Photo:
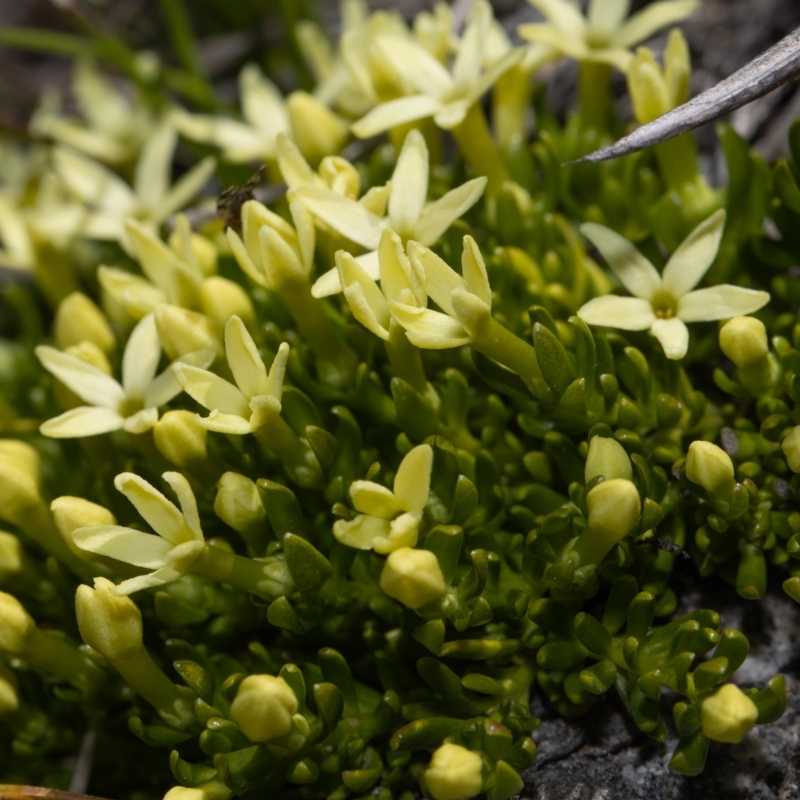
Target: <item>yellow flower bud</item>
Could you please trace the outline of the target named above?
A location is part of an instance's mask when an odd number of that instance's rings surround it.
[[[629,456],[623,447],[615,439],[598,436],[594,436],[589,443],[589,451],[587,457],[585,469],[585,482],[587,483],[596,477],[603,476],[608,481],[617,478],[632,480],[632,468]]]
[[[232,472],[225,472],[220,479],[214,505],[214,511],[221,520],[235,530],[242,531],[261,521],[265,515],[265,511],[256,484],[245,476]]]
[[[122,660],[129,654],[140,650],[143,646],[143,634],[141,614],[136,604],[127,596],[115,596],[111,591],[114,587],[114,582],[98,576],[94,581],[94,588],[84,585],[79,586],[76,595],[76,614],[79,630],[84,642],[107,658],[112,663]]]
[[[319,174],[328,184],[332,190],[353,200],[357,199],[360,192],[360,175],[357,169],[346,159],[336,156],[328,156],[322,160],[319,169]]]
[[[73,292],[60,303],[56,312],[54,323],[54,336],[57,347],[62,350],[84,342],[90,342],[109,354],[115,347],[116,341],[107,319],[98,306],[88,297],[80,292]]]
[[[216,274],[218,257],[216,247],[213,242],[206,237],[195,232],[191,232],[189,241],[196,263],[204,275],[209,276]],[[169,236],[167,245],[182,258],[184,252],[180,232],[175,228]]]
[[[204,280],[200,293],[200,302],[202,311],[221,331],[232,316],[239,316],[247,327],[252,330],[255,325],[255,312],[251,301],[247,293],[239,284],[221,277],[214,276]]]
[[[737,316],[728,321],[721,329],[719,335],[720,346],[725,355],[739,367],[747,367],[765,358],[769,352],[766,328],[760,320],[749,316]]]
[[[18,538],[12,534],[0,530],[0,583],[17,574],[22,570],[22,546]]]
[[[429,766],[424,772],[424,780],[429,793],[436,800],[464,800],[480,793],[483,784],[482,773],[482,759],[478,754],[459,745],[448,743],[438,748],[433,755]]]
[[[181,468],[189,470],[193,467],[204,463],[207,458],[207,431],[197,421],[196,415],[186,410],[172,410],[165,413],[153,428],[154,441],[160,453],[172,463]]]
[[[734,684],[726,684],[701,703],[701,725],[703,734],[711,740],[731,744],[738,744],[757,721],[758,710],[754,702]]]
[[[295,91],[287,97],[287,108],[293,137],[302,154],[312,166],[316,166],[324,157],[339,153],[349,136],[349,127],[344,121],[311,95],[302,91]]]
[[[645,124],[664,114],[671,109],[668,88],[661,69],[656,61],[653,53],[649,48],[639,47],[630,65],[628,73],[628,86],[635,117],[640,124]]]
[[[100,525],[116,525],[117,521],[113,514],[104,507],[82,498],[67,496],[62,496],[54,500],[51,504],[51,509],[56,527],[61,534],[70,550],[80,559],[86,561],[96,560],[96,556],[92,553],[77,546],[73,540],[72,533],[79,528]]]
[[[38,477],[38,455],[35,469],[30,469],[34,462],[26,451],[14,452],[14,448],[9,448],[7,455],[0,448],[0,518],[16,525],[20,525],[26,516],[38,510],[42,503]]]
[[[690,481],[703,487],[710,495],[719,500],[730,501],[735,483],[733,463],[726,452],[712,443],[698,440],[690,444],[685,464],[686,475]]]
[[[207,795],[201,788],[191,788],[180,786],[175,786],[166,793],[163,800],[207,800]]]
[[[66,354],[72,355],[96,367],[108,375],[112,375],[113,370],[107,356],[100,347],[90,341],[84,341],[80,343],[70,346],[65,349]],[[80,404],[86,404],[83,400]]]
[[[795,426],[781,442],[781,447],[786,458],[788,465],[793,472],[800,473],[800,426]]]
[[[15,654],[20,654],[24,651],[27,640],[36,629],[35,622],[22,605],[15,597],[0,591],[0,652]]]
[[[405,547],[394,551],[388,556],[380,578],[380,586],[386,595],[401,602],[408,608],[416,609],[440,597],[446,590],[444,578],[436,556],[432,552]]]
[[[163,350],[170,359],[175,359],[185,354],[205,348],[211,348],[219,355],[224,354],[222,343],[214,331],[211,321],[204,315],[177,306],[164,304],[159,306],[155,311],[156,325]]]
[[[13,439],[0,439],[0,458],[6,458],[14,461],[33,476],[38,481],[40,466],[40,458],[37,451],[33,447],[22,441]]]
[[[0,665],[0,717],[18,710],[19,706],[18,686],[16,678],[12,671]]]
[[[263,742],[285,735],[292,729],[292,716],[296,713],[298,706],[297,698],[289,685],[283,678],[264,674],[249,676],[242,681],[230,709],[230,715],[245,735],[254,742]]]

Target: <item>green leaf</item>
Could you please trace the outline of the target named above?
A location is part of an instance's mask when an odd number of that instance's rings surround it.
[[[306,633],[309,628],[299,617],[297,613],[289,601],[285,596],[281,596],[271,603],[267,610],[267,619],[270,624],[301,634]]]
[[[548,328],[538,322],[533,325],[533,342],[541,371],[546,382],[555,395],[560,398],[576,378],[575,372],[570,362],[568,354],[559,340]]]
[[[286,533],[290,532],[302,537],[307,536],[307,526],[299,503],[294,493],[287,487],[264,478],[257,480],[257,487],[261,495],[266,514],[277,540],[281,541]]]
[[[335,437],[328,430],[312,425],[305,427],[305,436],[310,446],[316,457],[324,474],[328,475],[335,462],[338,451],[338,443]]]
[[[495,783],[493,787],[487,794],[488,800],[506,800],[520,793],[524,787],[524,782],[518,773],[506,762],[501,760],[496,763],[495,770]]]
[[[193,737],[193,734],[179,731],[169,727],[161,725],[144,725],[142,721],[139,717],[131,717],[128,721],[129,730],[142,741],[146,744],[151,746],[172,748],[181,743]]]
[[[766,570],[766,563],[762,549],[756,545],[747,542],[742,549],[736,577],[736,586],[737,592],[741,597],[751,600],[762,599],[766,592],[767,575]]]
[[[183,660],[177,660],[173,662],[173,667],[183,680],[201,699],[210,704],[213,702],[214,688],[214,680],[210,672],[199,664],[193,661]]]
[[[595,695],[600,695],[605,693],[612,686],[617,675],[617,669],[613,662],[609,660],[603,660],[585,669],[580,672],[580,678],[581,682],[588,692]]]
[[[477,729],[476,721],[470,720],[465,720],[442,717],[428,717],[428,718],[416,720],[404,726],[393,735],[390,741],[390,746],[393,751],[407,751],[423,749],[434,750],[448,737],[459,737]]]
[[[306,594],[311,595],[317,594],[334,573],[330,562],[312,545],[300,536],[290,533],[286,533],[283,539],[284,551],[287,564],[293,579],[299,591]]]
[[[499,393],[527,401],[531,399],[531,393],[524,381],[515,373],[474,349],[471,352],[473,364],[478,375],[490,388]]]
[[[267,777],[278,762],[279,756],[270,752],[264,745],[256,745],[251,747],[241,749],[228,754],[220,754],[215,757],[214,762],[220,777],[235,793],[243,793],[251,788],[261,780]],[[212,775],[205,780],[211,780]]]
[[[541,598],[532,602],[528,610],[528,617],[540,627],[555,635],[565,639],[573,637],[573,618],[567,609],[556,600],[549,598]]]
[[[338,688],[332,683],[328,682],[314,683],[313,690],[313,694],[319,715],[325,727],[326,732],[330,733],[336,726],[343,712],[344,704],[342,694]]]
[[[757,724],[767,724],[778,720],[786,710],[787,700],[787,689],[785,677],[780,674],[771,679],[765,689],[749,693],[750,698],[755,704],[758,710]]]
[[[459,526],[451,525],[440,525],[433,528],[427,535],[424,541],[424,549],[433,552],[436,556],[446,584],[451,582],[459,561],[464,537],[463,531]]]
[[[173,750],[170,755],[170,768],[175,779],[183,786],[190,788],[194,788],[213,779],[217,774],[217,770],[213,767],[197,764],[192,764],[181,759],[177,750]]]
[[[435,434],[438,429],[438,420],[436,412],[428,403],[410,384],[398,377],[393,377],[390,384],[392,395],[397,411],[398,420],[401,427],[414,442],[422,442],[427,438]]]
[[[578,639],[591,653],[601,657],[607,656],[611,649],[612,642],[611,635],[600,622],[588,613],[581,612],[575,616],[575,634]]]
[[[445,634],[445,624],[443,620],[430,620],[417,626],[412,633],[412,638],[421,644],[434,654],[438,654],[444,642]]]
[[[359,712],[359,706],[352,674],[346,661],[341,654],[332,648],[327,647],[320,650],[318,656],[318,662],[326,681],[335,685],[342,694],[345,714],[349,716],[357,716]]]
[[[709,741],[700,730],[681,739],[670,761],[670,769],[677,774],[688,776],[698,775],[702,772],[707,756]]]

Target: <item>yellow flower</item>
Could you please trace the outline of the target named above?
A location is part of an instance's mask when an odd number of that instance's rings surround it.
[[[430,445],[424,444],[412,449],[403,459],[396,474],[392,491],[381,485],[370,481],[361,480],[353,481],[349,491],[354,506],[360,513],[351,521],[337,520],[333,528],[334,535],[340,543],[359,549],[372,549],[381,554],[390,553],[401,548],[410,548],[416,545],[423,510],[428,500],[431,472],[433,464],[433,451]]]
[[[597,476],[603,476],[606,481],[617,478],[623,478],[631,482],[633,476],[630,458],[624,448],[615,439],[598,436],[593,436],[590,442],[585,468],[585,484]]]
[[[651,36],[662,28],[680,21],[691,15],[699,5],[699,0],[662,0],[652,3],[626,20],[630,7],[630,0],[590,0],[587,15],[583,16],[576,5],[568,0],[529,0],[546,18],[548,22],[519,25],[518,32],[522,38],[548,45],[559,50],[563,55],[577,60],[609,64],[626,73],[633,57],[630,48]]]
[[[724,209],[716,212],[697,227],[671,256],[662,274],[628,241],[608,228],[592,223],[581,225],[582,232],[601,252],[620,281],[635,297],[606,296],[592,299],[580,308],[577,315],[588,324],[636,331],[648,330],[658,338],[667,357],[675,360],[683,358],[688,350],[689,333],[685,323],[726,319],[758,310],[769,301],[769,293],[726,284],[700,289],[694,289],[716,258],[726,219]]]
[[[129,597],[120,595],[111,581],[102,577],[94,578],[94,589],[84,584],[78,588],[76,596],[76,617],[81,636],[90,647],[113,663],[120,661],[133,651],[138,651],[143,645],[143,630],[141,614],[138,607]]]
[[[764,324],[758,319],[748,316],[737,316],[726,322],[721,329],[719,335],[720,346],[724,354],[739,367],[748,367],[764,359],[768,354],[769,350],[767,333]]]
[[[230,708],[231,717],[250,740],[256,742],[268,741],[286,734],[292,729],[292,718],[298,708],[298,701],[290,686],[283,678],[265,674],[249,675],[241,682]]]
[[[397,600],[410,609],[417,609],[439,598],[446,590],[444,577],[435,554],[429,551],[402,547],[389,553],[380,578],[380,587],[387,596]]]
[[[710,740],[737,745],[758,720],[758,710],[754,702],[734,684],[726,684],[700,704],[702,733]]]
[[[429,765],[424,774],[424,780],[427,788],[434,800],[465,800],[479,794],[483,786],[482,771],[483,763],[479,754],[459,745],[448,743],[441,746],[434,752]]]
[[[800,426],[794,426],[781,442],[781,447],[787,461],[789,468],[796,473],[800,473]]]
[[[691,443],[688,450],[685,465],[686,475],[689,480],[701,486],[711,495],[720,500],[729,501],[735,484],[734,467],[729,455],[719,447],[712,443],[698,440]]]
[[[651,50],[643,47],[639,48],[631,63],[628,73],[628,84],[635,117],[640,124],[646,124],[689,100],[691,69],[688,46],[685,37],[679,29],[674,29],[670,34],[664,56],[664,70],[659,66]]]

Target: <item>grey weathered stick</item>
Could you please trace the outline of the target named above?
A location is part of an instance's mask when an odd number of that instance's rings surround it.
[[[573,163],[598,162],[626,155],[647,147],[655,145],[713,120],[728,112],[735,110],[800,76],[800,27],[779,42],[730,76],[686,103],[638,129],[612,145],[602,148]]]

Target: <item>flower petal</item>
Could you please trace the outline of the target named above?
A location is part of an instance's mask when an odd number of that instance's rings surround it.
[[[294,192],[294,197],[304,203],[313,215],[350,240],[372,250],[377,248],[382,230],[387,226],[387,222],[373,214],[358,203],[328,189],[314,186],[302,186]]]
[[[429,170],[429,156],[424,137],[418,130],[412,129],[406,136],[392,176],[392,185],[388,203],[388,215],[392,229],[402,236],[409,236],[420,217],[427,197]]]
[[[770,293],[724,284],[690,292],[678,300],[678,317],[685,322],[712,321],[727,319],[735,316],[751,314],[763,307],[770,299]]]
[[[183,515],[173,503],[144,479],[133,473],[126,472],[117,475],[114,482],[115,486],[134,506],[145,521],[161,536],[173,546],[195,538]]]
[[[389,536],[383,537],[378,537],[373,540],[373,550],[379,554],[387,554],[404,547],[413,547],[417,544],[419,528],[422,518],[422,513],[414,511],[402,514],[390,522]]]
[[[196,421],[204,428],[210,431],[234,435],[244,435],[253,432],[253,426],[249,420],[250,412],[248,408],[248,413],[246,419],[239,415],[223,413],[217,410],[212,411],[208,417],[203,417],[197,416]]]
[[[663,348],[667,358],[674,360],[682,359],[688,350],[689,332],[684,322],[674,317],[669,319],[656,319],[651,326],[651,332],[657,337]]]
[[[645,330],[651,327],[656,318],[651,305],[648,301],[637,298],[623,297],[611,295],[591,299],[578,310],[577,315],[589,325],[609,327],[627,330]]]
[[[375,48],[394,68],[410,86],[418,92],[435,97],[443,97],[453,86],[453,80],[447,69],[434,57],[412,39],[389,35],[375,37]]]
[[[158,409],[154,407],[148,407],[140,410],[132,415],[125,418],[123,426],[124,430],[132,434],[141,434],[153,428],[157,422],[159,417]]]
[[[472,6],[467,23],[457,48],[455,60],[452,67],[452,73],[455,86],[462,90],[467,87],[477,79],[481,72],[484,56],[484,45],[492,23],[492,12],[489,4],[480,0]]]
[[[167,565],[166,554],[174,547],[170,542],[159,536],[116,525],[100,525],[80,528],[71,533],[74,543],[83,550],[112,558],[136,566],[148,569],[156,569]]]
[[[586,21],[575,4],[566,0],[529,0],[531,4],[540,11],[555,28],[571,37],[581,38],[586,27]]]
[[[225,347],[227,360],[232,372],[236,384],[246,398],[250,398],[267,392],[267,370],[253,340],[239,316],[232,316],[225,325]]]
[[[462,264],[462,275],[468,291],[477,297],[485,304],[490,307],[492,302],[491,290],[484,260],[478,246],[473,237],[466,235],[463,239]]]
[[[242,240],[236,231],[229,227],[226,232],[226,236],[228,243],[237,262],[246,275],[259,285],[268,288],[268,281],[261,267],[260,257],[257,265],[250,256]]]
[[[390,532],[390,524],[388,520],[369,515],[359,515],[351,521],[337,520],[333,525],[333,536],[342,544],[356,549],[367,550],[371,549],[375,539],[387,537]]]
[[[413,230],[413,237],[422,244],[431,247],[447,229],[480,199],[488,182],[484,176],[469,181],[447,193],[438,200],[428,205],[423,211]]]
[[[371,481],[357,480],[351,483],[349,493],[355,507],[359,512],[389,520],[404,509],[398,498],[387,488]]]
[[[143,398],[149,384],[153,381],[161,355],[161,347],[154,315],[151,313],[144,317],[133,330],[127,342],[122,362],[122,385],[128,398]]]
[[[216,355],[212,348],[203,348],[180,356],[176,359],[159,375],[151,382],[145,391],[144,400],[145,407],[157,407],[168,404],[182,389],[172,369],[173,364],[182,363],[201,368],[206,369],[214,362]]]
[[[548,24],[531,23],[518,25],[517,32],[523,39],[552,47],[562,54],[577,60],[582,60],[588,57],[590,51],[582,38],[564,32]]]
[[[55,147],[52,152],[53,167],[58,175],[72,192],[78,195],[80,199],[94,207],[121,215],[132,210],[136,206],[137,200],[130,188],[120,177],[94,160],[88,158],[67,147]]]
[[[495,62],[469,86],[466,99],[471,104],[478,101],[507,71],[523,60],[525,53],[525,48],[514,48]]]
[[[121,429],[125,420],[116,410],[102,407],[82,406],[64,413],[43,423],[39,428],[42,434],[51,438],[76,438],[97,435]]]
[[[171,566],[165,566],[153,572],[125,580],[110,590],[112,595],[119,596],[126,596],[139,591],[163,585],[177,580],[184,575]]]
[[[246,398],[237,387],[214,374],[206,370],[191,366],[181,362],[173,363],[172,368],[176,378],[184,390],[194,399],[210,411],[217,410],[227,414],[232,414],[249,419],[249,406]]]
[[[168,483],[175,493],[185,520],[195,539],[203,541],[203,536],[195,496],[187,479],[178,472],[171,471],[163,473],[162,477]]]
[[[408,253],[411,262],[418,271],[425,276],[425,287],[427,295],[447,314],[453,315],[451,296],[453,292],[459,289],[465,289],[465,284],[463,278],[429,248],[416,242],[408,242]]]
[[[469,98],[460,98],[442,104],[441,108],[434,114],[434,121],[437,126],[444,130],[451,130],[463,122],[467,114],[472,103]]]
[[[607,227],[592,223],[584,223],[579,229],[598,249],[625,288],[636,297],[649,301],[661,288],[661,277],[649,260],[636,249],[632,243]]]
[[[647,39],[659,30],[689,17],[699,7],[699,0],[663,0],[659,2],[652,3],[630,17],[614,37],[613,42],[617,46],[631,47]]]
[[[381,290],[373,280],[369,278],[353,257],[349,253],[339,250],[336,254],[336,263],[345,297],[355,318],[371,332],[383,339],[389,339],[388,329],[390,316],[388,305]]]
[[[426,296],[424,274],[413,268],[409,259],[404,251],[402,241],[398,235],[390,229],[386,229],[382,235],[378,251],[378,258],[380,274],[381,290],[386,300],[400,300],[403,292],[410,289],[417,303],[421,306],[426,303]]]
[[[266,394],[279,401],[281,400],[290,347],[287,342],[283,342],[279,347],[276,355],[270,367],[267,379]]]
[[[303,156],[295,143],[285,134],[280,134],[277,138],[277,159],[280,172],[290,191],[304,185],[311,185],[324,186],[323,182],[319,176],[310,166]]]
[[[394,480],[394,494],[405,511],[422,511],[427,502],[430,490],[430,481],[433,462],[433,451],[430,445],[424,444],[415,447],[406,454],[399,467]]]
[[[588,24],[592,28],[610,32],[615,31],[620,27],[630,11],[631,0],[590,0],[587,13]]]
[[[671,256],[663,271],[662,282],[663,289],[675,298],[680,298],[694,288],[700,281],[711,266],[717,255],[726,220],[726,212],[721,208],[697,226]]]
[[[176,212],[185,208],[199,193],[212,176],[216,168],[216,160],[210,156],[205,158],[190,169],[176,182],[153,213],[154,218],[159,222],[164,220]]]
[[[443,106],[440,100],[425,94],[419,94],[388,101],[377,105],[359,120],[351,125],[351,130],[358,138],[367,138],[385,132],[391,128],[421,119],[432,117]]]
[[[171,176],[172,158],[177,140],[177,132],[171,121],[166,116],[145,142],[136,165],[134,180],[134,190],[141,205],[149,209],[154,209],[162,202],[168,190]]]
[[[429,309],[414,307],[393,301],[390,305],[390,309],[394,318],[405,328],[408,340],[417,347],[429,349],[446,349],[469,344],[472,340],[458,321],[447,315]]]
[[[44,367],[86,403],[110,409],[117,409],[125,399],[125,393],[119,383],[96,367],[78,358],[46,345],[41,345],[35,348],[35,353]]]
[[[269,135],[273,140],[279,133],[288,133],[290,129],[285,100],[275,85],[267,79],[256,64],[250,62],[241,71],[239,77],[239,84],[242,113],[243,117],[252,125]]]

